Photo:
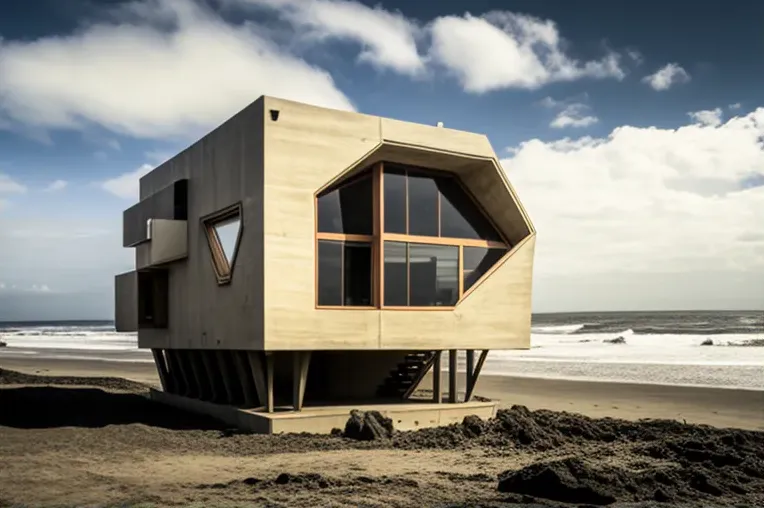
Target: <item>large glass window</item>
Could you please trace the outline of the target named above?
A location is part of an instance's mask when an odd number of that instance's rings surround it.
[[[409,212],[408,219],[409,226],[408,231],[408,235],[425,236],[439,236],[439,218],[438,214],[439,200],[439,192],[435,179],[430,176],[410,174],[408,176],[408,208]]]
[[[318,242],[318,304],[326,306],[341,306],[343,299],[343,285],[342,268],[343,246],[342,242],[322,240]]]
[[[372,265],[371,244],[359,242],[347,242],[324,240],[318,240],[318,306],[362,306],[366,307],[372,305]]]
[[[406,243],[388,241],[384,243],[384,306],[408,306],[408,289],[409,285],[408,276],[408,247]]]
[[[456,176],[442,172],[394,164],[380,163],[374,167],[317,197],[317,236],[317,302],[319,306],[395,308],[439,307],[452,308],[490,269],[510,249],[500,234]]]
[[[392,170],[385,169],[384,178],[385,232],[418,236],[428,236],[446,238],[478,239],[488,241],[503,242],[501,236],[454,176],[441,174],[437,172],[394,166]]]
[[[411,243],[409,247],[409,275],[410,279],[409,306],[454,306],[459,299],[458,246],[431,245]]]
[[[317,201],[318,215],[318,231],[328,233],[361,234],[368,235],[372,234],[373,226],[373,203],[372,180],[370,175],[363,175],[353,181],[319,196]]]
[[[391,169],[385,171],[383,176],[384,198],[384,224],[386,232],[405,234],[407,233],[407,219],[408,215],[407,206],[407,186],[405,170],[399,170]]]
[[[439,178],[437,183],[440,194],[440,222],[441,226],[440,235],[444,237],[478,239],[502,242],[501,237],[472,199],[454,178]]]
[[[471,247],[465,246],[463,249],[463,263],[464,291],[468,290],[497,262],[506,254],[507,248],[497,248]]]
[[[458,246],[450,246],[395,242],[384,242],[384,271],[385,275],[384,296],[385,306],[410,306],[415,307],[454,306],[459,299]]]

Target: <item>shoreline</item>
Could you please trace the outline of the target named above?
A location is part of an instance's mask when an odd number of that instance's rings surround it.
[[[615,382],[595,380],[561,379],[521,376],[482,374],[475,393],[497,401],[502,409],[521,404],[533,410],[540,409],[578,413],[595,418],[610,417],[628,420],[651,419],[670,419],[692,423],[764,431],[764,390],[721,387],[682,386],[645,383]],[[101,359],[82,360],[0,356],[0,367],[26,373],[53,376],[118,377],[157,387],[160,383],[153,362],[112,361]],[[422,389],[428,389],[432,380],[428,374],[422,382]],[[464,375],[458,377],[458,390],[464,392]]]
[[[14,350],[0,349],[0,367],[4,362],[10,365],[18,365],[23,368],[32,363],[64,364],[68,362],[77,363],[142,364],[155,376],[153,359],[150,354],[143,354],[144,350],[126,351],[77,349],[77,350],[29,349],[22,350],[14,348]],[[486,364],[480,378],[510,378],[624,385],[662,386],[676,388],[695,388],[721,390],[764,392],[764,387],[760,387],[655,381],[643,381],[579,375],[565,375],[526,373],[522,372],[502,373],[492,370],[490,365]],[[632,362],[589,362],[559,361],[555,360],[548,363],[561,363],[594,365],[653,366],[668,367],[666,366],[691,367],[696,364],[679,364],[667,363],[663,364]],[[742,365],[738,364],[720,365],[699,364],[699,366],[729,367],[760,367],[757,365]],[[521,360],[508,360],[507,364],[543,363],[541,362],[528,362]],[[462,360],[459,365],[458,372],[465,372]]]

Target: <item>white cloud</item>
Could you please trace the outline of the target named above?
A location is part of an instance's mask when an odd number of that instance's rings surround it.
[[[587,137],[546,142],[536,139],[518,145],[502,163],[539,232],[535,272],[541,287],[547,287],[546,302],[554,300],[554,281],[573,277],[580,288],[564,301],[556,301],[557,308],[580,308],[580,293],[596,293],[603,305],[627,308],[626,302],[639,308],[690,308],[701,304],[726,308],[733,304],[753,308],[764,306],[764,239],[760,235],[764,217],[764,153],[760,141],[764,133],[764,107],[714,127],[692,124],[675,129],[620,127],[604,138]],[[696,280],[681,300],[670,285],[679,280]],[[733,280],[740,286],[731,292],[727,281]],[[667,293],[675,295],[671,301],[660,300]],[[639,279],[652,281],[648,291]],[[698,301],[698,287],[705,296]]]
[[[339,109],[352,109],[353,105],[336,86],[328,73],[289,54],[261,35],[252,23],[232,25],[199,3],[174,0],[139,0],[111,13],[111,20],[91,23],[68,35],[52,36],[38,39],[0,42],[0,118],[19,127],[36,129],[65,128],[85,129],[94,124],[118,133],[141,137],[191,136],[222,121],[264,93]]]
[[[468,14],[461,16],[446,16],[435,19],[431,24],[432,45],[430,51],[431,57],[451,71],[459,80],[466,91],[476,93],[506,88],[534,89],[552,82],[571,81],[583,78],[606,78],[623,79],[626,75],[620,64],[620,55],[611,51],[600,59],[581,62],[566,54],[556,24],[550,20],[543,20],[526,15],[500,11],[495,11],[479,17]]]
[[[1,282],[0,283],[0,290],[5,289],[6,285],[5,287],[5,283]]]
[[[44,192],[55,192],[60,191],[64,189],[68,186],[68,182],[64,180],[59,179],[52,182],[44,188]]]
[[[739,101],[738,103],[734,103],[729,105],[728,108],[731,110],[738,110],[741,108],[741,104]]]
[[[24,193],[27,191],[27,187],[17,182],[9,176],[4,174],[0,173],[0,193]]]
[[[400,14],[388,11],[379,6],[370,7],[357,2],[342,0],[227,0],[231,2],[253,5],[274,9],[295,28],[295,35],[313,41],[332,39],[352,41],[363,46],[358,60],[367,62],[379,68],[389,68],[401,74],[416,75],[421,74],[425,68],[425,62],[418,52],[416,42],[421,30],[416,23]]]
[[[562,111],[560,111],[550,124],[550,127],[554,128],[579,127],[585,127],[593,125],[599,121],[597,117],[592,115],[588,114],[589,108],[586,104],[579,103],[568,104]]]
[[[50,292],[50,288],[47,285],[43,284],[39,285],[34,283],[31,287],[31,291],[36,292]]]
[[[721,125],[722,121],[722,115],[723,113],[721,108],[716,108],[712,110],[703,110],[687,113],[694,122],[702,125],[706,125],[714,127]]]
[[[135,201],[139,200],[139,179],[152,170],[155,166],[148,164],[144,164],[132,172],[125,173],[101,183],[101,187],[105,190],[121,198]]]
[[[662,91],[667,90],[676,84],[686,83],[690,81],[691,77],[682,67],[675,63],[669,63],[654,73],[643,78],[642,81],[650,86],[657,91]]]

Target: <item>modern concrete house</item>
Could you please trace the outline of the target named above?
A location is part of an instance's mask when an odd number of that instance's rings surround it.
[[[116,324],[118,331],[137,331],[139,348],[151,348],[164,390],[153,395],[166,402],[222,415],[246,427],[266,432],[300,429],[309,415],[324,415],[308,427],[319,431],[347,418],[347,407],[374,406],[394,415],[404,427],[445,424],[467,414],[492,415],[496,405],[472,400],[475,384],[489,350],[525,349],[530,347],[532,265],[536,232],[484,135],[301,104],[263,96],[197,142],[141,178],[139,203],[124,212],[124,246],[135,248],[136,270],[116,276]],[[433,396],[426,400],[414,394],[427,372],[432,372]],[[465,358],[464,395],[457,393],[457,358]],[[441,353],[448,355],[448,386],[441,387]]]

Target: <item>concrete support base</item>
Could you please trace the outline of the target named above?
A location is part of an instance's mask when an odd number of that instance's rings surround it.
[[[352,409],[364,411],[375,410],[392,419],[396,430],[413,430],[447,425],[461,422],[465,416],[474,415],[487,419],[496,415],[497,402],[474,401],[448,404],[442,404],[430,402],[409,402],[389,404],[362,404],[335,406],[331,405],[303,407],[302,411],[294,411],[291,406],[282,408],[276,407],[274,412],[267,412],[265,408],[245,409],[203,401],[152,389],[150,393],[151,399],[183,410],[208,415],[239,429],[252,432],[266,434],[308,432],[312,433],[327,434],[334,428],[343,429]]]

